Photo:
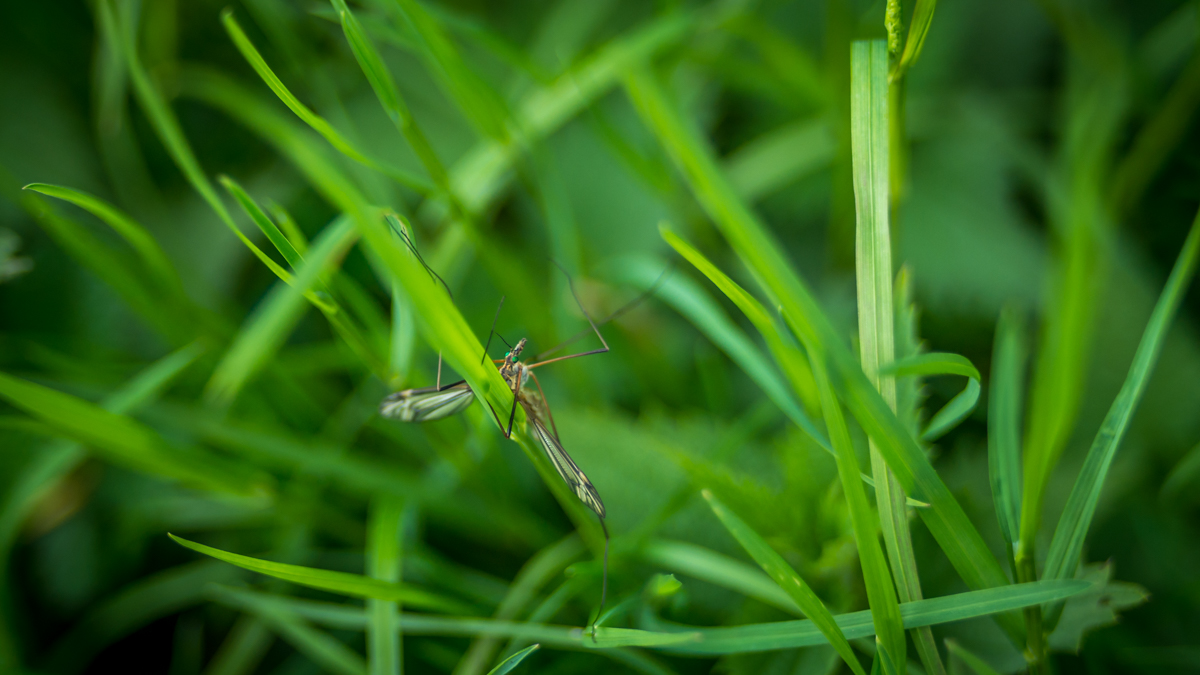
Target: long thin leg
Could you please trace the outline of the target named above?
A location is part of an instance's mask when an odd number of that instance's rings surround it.
[[[498,320],[498,317],[506,297],[502,296],[494,317],[487,341],[486,340],[485,349],[483,355],[481,358],[481,365],[486,361],[488,354],[488,350],[490,347],[491,338],[495,332],[495,327]]]
[[[515,417],[515,413],[518,403],[518,390],[520,385],[518,382],[512,391],[514,399],[513,405],[510,414],[507,428],[506,437],[511,437]]]
[[[660,275],[656,281],[644,292],[613,312],[595,325],[601,327],[625,314],[656,292],[673,268],[675,263],[671,263]],[[580,331],[558,345],[535,356],[533,361],[537,362],[544,358],[573,343],[590,332],[591,328]]]
[[[592,629],[592,634],[593,642],[597,642],[596,635],[597,623],[602,617],[606,601],[608,570],[608,560],[610,537],[603,518],[598,516],[598,519],[605,537],[605,544],[603,558],[602,587],[602,595],[599,609],[593,622]]]
[[[543,406],[549,418],[556,439],[560,438],[556,426],[551,409],[540,385],[540,382],[537,377],[532,371],[530,374],[532,376],[543,402]]]
[[[567,277],[569,288],[579,308],[587,320],[592,330],[604,346],[600,349],[592,350],[585,352],[555,358],[526,366],[531,369],[551,363],[580,357],[594,354],[605,353],[610,351],[609,347],[590,316],[584,308],[573,286],[573,282],[570,276],[563,267],[556,262],[552,261],[563,273]]]

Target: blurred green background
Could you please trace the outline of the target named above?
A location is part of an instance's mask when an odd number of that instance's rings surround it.
[[[352,247],[329,284],[364,340],[357,346],[299,296],[276,337],[248,334],[283,285],[230,231],[177,165],[129,75],[125,54],[102,32],[98,2],[4,2],[0,24],[0,371],[128,415],[158,443],[256,489],[238,496],[204,488],[172,468],[87,436],[95,421],[65,404],[58,423],[37,422],[7,394],[0,404],[0,666],[27,672],[307,673],[365,671],[363,630],[271,620],[240,606],[228,588],[250,587],[338,602],[344,599],[262,578],[180,548],[166,532],[246,555],[364,574],[369,512],[399,507],[403,577],[493,615],[518,578],[532,585],[508,619],[583,626],[599,600],[598,540],[576,529],[516,444],[503,440],[479,404],[462,417],[417,427],[380,419],[375,409],[389,390],[433,384],[438,355],[412,326],[413,315],[365,246]],[[586,327],[551,257],[571,271],[582,302],[598,320],[644,292],[677,257],[658,232],[665,221],[750,290],[757,290],[628,93],[626,74],[650,71],[711,145],[736,193],[759,214],[848,342],[856,335],[854,217],[849,125],[851,40],[885,38],[883,1],[829,0],[695,3],[603,0],[421,2],[462,70],[440,68],[387,0],[350,5],[382,54],[413,117],[473,214],[473,228],[452,227],[454,206],[427,193],[427,168],[382,109],[327,3],[240,0],[231,15],[289,90],[382,171],[341,155],[286,108],[242,57],[221,20],[224,1],[116,0],[108,4],[154,86],[169,102],[204,174],[240,229],[283,266],[286,262],[215,177],[228,175],[275,218],[314,239],[340,212],[279,143],[315,148],[371,201],[411,220],[414,240],[481,342],[503,295],[497,330],[510,342],[528,336],[535,354]],[[1002,560],[988,477],[988,388],[996,320],[1005,304],[1026,315],[1031,352],[1077,303],[1060,355],[1063,398],[1041,413],[1060,427],[1063,455],[1045,490],[1042,552],[1099,425],[1124,379],[1139,338],[1200,202],[1200,13],[1196,2],[946,0],[938,5],[921,55],[906,77],[892,228],[896,269],[906,268],[926,350],[963,354],[983,373],[984,398],[967,420],[928,448],[934,466]],[[789,613],[693,574],[661,551],[664,542],[688,542],[753,565],[698,495],[707,486],[766,538],[837,613],[866,608],[862,577],[834,461],[798,429],[750,371],[765,361],[751,324],[692,267],[679,261],[657,293],[602,329],[613,351],[539,371],[564,444],[604,497],[614,538],[608,606],[631,602],[611,624],[635,626],[642,606],[683,624],[732,625],[788,619]],[[1074,606],[1075,617],[1050,637],[1055,672],[1192,672],[1200,668],[1200,521],[1198,513],[1200,414],[1200,303],[1188,295],[1105,486],[1084,553],[1092,578],[1121,580]],[[846,668],[825,647],[695,658],[628,649],[614,655],[544,648],[518,667],[530,672],[821,673]],[[183,283],[177,294],[166,276],[148,279],[129,240],[80,207],[20,190],[31,182],[64,186],[102,198],[145,227]],[[416,632],[403,637],[403,668],[410,672],[486,672],[512,643]],[[1005,673],[1022,669],[1025,659],[988,618],[934,628]],[[918,518],[912,532],[926,598],[967,590]],[[536,131],[510,144],[498,167],[470,163],[497,138],[496,121],[515,120]],[[962,389],[961,377],[924,381],[925,410],[937,411]],[[684,585],[666,598],[643,590],[654,574],[673,572]],[[235,344],[260,345],[260,360],[230,361]],[[462,654],[487,649],[481,664]]]

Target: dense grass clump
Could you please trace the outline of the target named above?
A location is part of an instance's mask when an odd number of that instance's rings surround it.
[[[18,3],[0,29],[0,654],[2,672],[308,673],[511,672],[764,673],[1129,672],[1195,668],[1200,601],[1191,578],[1200,543],[1193,493],[1200,476],[1200,346],[1188,293],[1200,252],[1196,109],[1200,104],[1200,19],[1196,5],[911,0],[805,2],[566,0],[548,3],[375,0],[198,2],[98,0],[76,4]]]

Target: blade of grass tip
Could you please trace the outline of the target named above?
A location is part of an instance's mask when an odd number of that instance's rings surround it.
[[[960,660],[977,675],[1000,675],[999,672],[984,661],[961,646],[955,641],[947,638],[944,643],[950,655]]]
[[[1015,307],[1005,307],[998,320],[993,356],[992,384],[989,399],[988,422],[989,446],[989,475],[995,508],[1001,532],[1008,546],[1010,562],[1016,575],[1014,545],[1019,539],[1021,492],[1020,464],[1021,460],[1020,420],[1027,352],[1024,321]]]
[[[232,9],[226,8],[220,16],[226,31],[242,55],[264,82],[293,113],[327,140],[331,146],[357,163],[386,175],[401,184],[423,194],[430,194],[433,186],[425,179],[412,173],[382,164],[364,154],[322,117],[315,113],[301,102],[276,75],[241,28],[234,17]]]
[[[101,458],[138,471],[209,489],[260,499],[270,494],[270,477],[232,462],[198,450],[171,445],[153,430],[130,418],[110,412],[92,403],[50,388],[0,373],[0,397],[37,418],[63,436],[92,448]]]
[[[386,113],[416,155],[435,185],[453,199],[446,169],[413,117],[407,105],[395,84],[393,77],[365,30],[343,0],[331,0],[339,16],[345,36],[362,70]]]
[[[850,514],[869,603],[876,633],[889,649],[881,650],[883,662],[892,657],[904,664],[906,658],[906,641],[895,588],[883,553],[876,538],[874,520],[862,485],[858,477],[860,472],[852,441],[839,403],[832,389],[820,352],[809,349],[813,357],[813,371],[822,395],[822,408],[833,445],[838,454],[837,466]],[[880,491],[880,482],[877,478],[877,496]],[[904,504],[901,500],[899,507],[903,514]],[[876,499],[882,504],[883,495]],[[894,566],[903,563],[894,560]],[[920,600],[919,596],[910,600]]]
[[[473,614],[474,610],[458,601],[406,584],[385,581],[361,575],[274,562],[228,552],[193,542],[168,533],[170,538],[183,547],[251,571],[305,586],[343,595],[399,602],[415,607],[438,611],[462,614]]]
[[[887,76],[888,50],[884,41],[855,41],[851,47],[851,128],[853,180],[856,210],[856,279],[861,368],[893,412],[897,404],[895,378],[879,371],[895,359],[895,318],[890,224],[889,169],[889,106]],[[921,599],[920,581],[911,541],[903,488],[886,463],[876,441],[868,441],[880,525],[900,601],[908,602]],[[891,580],[874,538],[858,535],[859,530],[874,532],[861,518],[871,517],[865,496],[851,495],[849,491],[863,492],[857,480],[852,488],[844,484],[859,544],[860,556],[872,609],[879,607],[877,625],[885,664],[891,657],[901,664],[906,662],[906,646],[895,602]],[[842,435],[838,464],[849,463],[854,473],[839,472],[853,477],[858,465],[840,407],[824,373],[825,364],[813,364],[822,388],[822,408],[826,409],[826,424],[836,448]],[[924,663],[933,672],[943,671],[932,636],[913,635]],[[816,360],[822,357],[819,348],[809,350]],[[864,542],[871,550],[864,556]],[[888,2],[889,16],[895,4]],[[873,558],[879,553],[878,566]]]
[[[1143,334],[1123,385],[1101,425],[1073,487],[1054,534],[1042,575],[1048,579],[1065,579],[1073,577],[1078,567],[1084,542],[1097,506],[1107,474],[1156,363],[1169,328],[1195,272],[1200,251],[1200,212],[1198,212],[1191,229]],[[1052,613],[1051,626],[1061,609],[1060,604]]]
[[[285,234],[290,243],[301,256],[307,254],[308,242],[306,237],[294,219],[284,206],[269,199],[268,204],[269,213]]]
[[[508,141],[508,114],[501,99],[488,84],[472,71],[438,21],[414,0],[391,0],[391,4],[412,32],[418,37],[425,60],[450,98],[456,102],[463,113],[484,136],[500,142]]]
[[[527,657],[541,646],[536,643],[528,647],[505,659],[489,672],[488,675],[505,675],[515,668]]]
[[[23,188],[71,203],[84,209],[102,220],[130,244],[164,290],[170,292],[176,302],[187,302],[187,296],[177,271],[173,264],[150,233],[141,225],[127,215],[106,202],[92,195],[65,187],[40,183],[32,183]]]
[[[388,496],[378,496],[372,503],[368,525],[367,556],[368,576],[389,583],[400,582],[402,547],[401,526],[404,509],[403,500]],[[368,599],[369,622],[367,626],[368,663],[371,675],[398,675],[402,670],[401,638],[399,633],[398,618],[401,608],[396,602],[374,599]]]
[[[206,387],[206,399],[224,406],[230,403],[249,380],[258,373],[271,355],[277,351],[301,317],[306,306],[304,294],[315,284],[325,267],[345,253],[356,240],[358,232],[349,218],[340,218],[328,227],[307,258],[297,270],[298,274],[292,284],[278,284],[251,314],[214,371]]]
[[[915,63],[919,57],[932,22],[937,0],[916,0],[910,22],[909,28],[902,53],[889,78],[893,82],[900,80]]]
[[[294,271],[298,269],[302,260],[300,254],[285,235],[280,230],[255,201],[238,183],[228,176],[222,175],[217,179],[275,247]]]
[[[801,610],[817,627],[856,675],[867,675],[835,619],[819,598],[782,557],[762,538],[707,490],[703,490],[702,494],[717,517],[738,542],[775,582],[786,591]]]
[[[918,512],[958,573],[971,588],[985,588],[1008,584],[1007,578],[988,546],[906,428],[862,373],[858,359],[851,354],[803,282],[791,270],[780,251],[787,250],[776,242],[739,198],[721,174],[711,152],[695,129],[686,124],[652,75],[637,68],[626,77],[626,87],[640,115],[687,179],[692,193],[766,291],[781,303],[781,313],[797,335],[821,345],[830,356],[836,378],[833,384],[846,395],[846,403],[868,435],[878,441],[888,463],[908,493],[931,506]],[[1005,615],[999,619],[1011,636],[1020,632],[1020,623]]]
[[[120,45],[136,96],[152,126],[175,163],[193,187],[206,201],[222,221],[257,258],[281,279],[289,281],[291,276],[261,250],[241,232],[195,157],[173,113],[143,68],[137,56],[133,40],[118,24],[113,11],[111,0],[100,0],[97,5],[101,29],[112,43]]]

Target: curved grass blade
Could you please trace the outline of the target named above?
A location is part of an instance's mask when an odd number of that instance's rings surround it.
[[[168,533],[169,538],[184,547],[245,569],[301,585],[344,595],[403,603],[414,607],[459,614],[472,614],[476,610],[454,599],[446,598],[412,586],[349,573],[311,568],[297,565],[268,561],[229,552],[199,544]]]
[[[994,348],[992,382],[989,398],[988,424],[989,442],[989,473],[993,498],[1001,532],[1010,550],[1010,557],[1016,556],[1013,546],[1019,539],[1021,492],[1021,457],[1020,420],[1024,389],[1024,377],[1027,347],[1025,343],[1023,322],[1015,308],[1004,308],[998,322]],[[1015,576],[1015,558],[1011,562]]]
[[[412,173],[382,164],[364,154],[323,118],[304,105],[281,81],[242,30],[233,15],[232,9],[226,8],[221,15],[222,23],[238,50],[264,82],[293,113],[322,136],[337,150],[351,159],[423,194],[432,193],[433,186],[425,179]]]
[[[489,672],[488,675],[505,675],[514,669],[528,656],[541,646],[536,643],[510,656],[504,660]]]
[[[803,614],[790,595],[759,570],[745,563],[691,543],[660,540],[649,543],[641,552],[647,562],[735,591],[798,616]]]
[[[133,39],[119,25],[113,11],[111,0],[100,0],[97,4],[97,12],[101,29],[109,42],[120,46],[136,96],[161,141],[176,164],[194,188],[206,201],[222,221],[257,258],[281,279],[290,282],[291,276],[260,249],[241,232],[199,164],[189,145],[175,116],[151,80],[138,59]]]
[[[92,195],[65,187],[41,183],[32,183],[23,188],[74,204],[98,217],[128,242],[163,289],[169,291],[176,302],[189,302],[176,268],[154,238],[145,228],[127,215],[106,202]]]
[[[1199,211],[1164,289],[1158,300],[1138,346],[1125,381],[1103,421],[1086,457],[1055,531],[1043,572],[1043,579],[1063,579],[1073,577],[1079,564],[1082,550],[1107,474],[1156,363],[1169,328],[1195,272],[1200,251],[1200,213]],[[1056,620],[1053,616],[1048,623],[1051,628]],[[1052,614],[1061,612],[1061,604]]]
[[[889,76],[889,81],[895,82],[900,80],[918,59],[930,27],[936,6],[938,0],[916,0],[902,54],[898,62]]]
[[[763,569],[793,600],[818,629],[827,642],[831,644],[856,675],[867,675],[834,617],[811,589],[776,551],[744,522],[705,489],[702,494],[724,526]]]
[[[392,75],[362,26],[343,0],[331,0],[340,20],[346,38],[363,72],[388,116],[414,152],[437,187],[453,199],[447,170],[429,143],[427,138],[415,121],[408,107],[396,86]]]
[[[928,442],[932,442],[954,428],[975,409],[981,392],[980,375],[977,369],[966,358],[956,354],[934,352],[922,354],[898,360],[882,368],[880,372],[894,375],[898,377],[911,376],[922,376],[957,375],[967,377],[969,382],[965,388],[933,416],[921,434],[921,440]]]
[[[907,630],[1001,613],[1070,597],[1091,588],[1093,584],[1080,580],[1045,580],[904,603],[899,606]],[[700,639],[696,643],[670,647],[669,652],[693,655],[720,655],[806,647],[827,644],[823,630],[809,620],[800,620],[715,628],[704,628],[668,623],[647,613],[642,624],[652,630],[681,630],[700,633]],[[839,614],[835,619],[838,626],[848,640],[873,636],[874,630],[870,610]]]

